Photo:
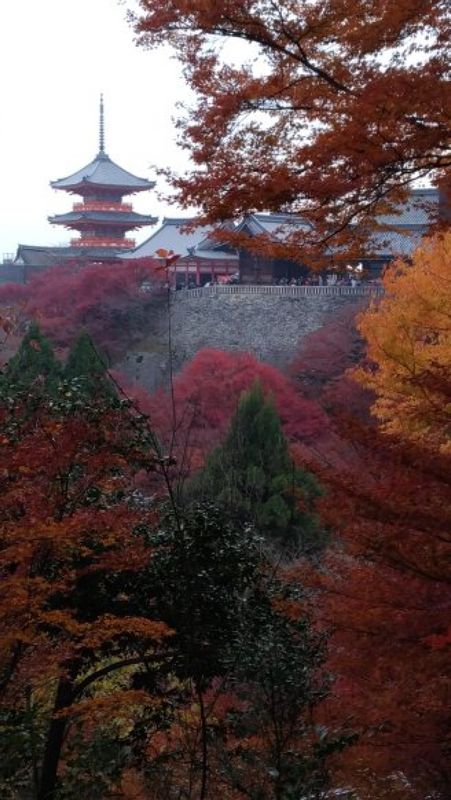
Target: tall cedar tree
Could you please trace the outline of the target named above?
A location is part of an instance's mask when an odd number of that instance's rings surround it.
[[[204,219],[212,223],[239,217],[248,212],[289,210],[301,214],[310,225],[297,226],[293,234],[273,244],[272,252],[299,259],[299,246],[304,260],[333,242],[336,259],[354,252],[361,251],[361,241],[378,212],[385,213],[389,203],[399,200],[410,180],[433,173],[442,178],[451,161],[448,124],[450,113],[448,54],[450,18],[447,0],[351,0],[313,0],[305,3],[294,0],[229,0],[219,3],[214,0],[139,0],[140,9],[131,18],[140,43],[147,48],[170,43],[198,100],[179,123],[183,146],[189,150],[195,167],[185,175],[172,177],[181,204],[201,207]],[[258,248],[260,242],[241,240]]]
[[[106,362],[97,350],[94,345],[91,338],[87,332],[83,331],[75,341],[69,353],[64,370],[64,376],[69,381],[74,379],[78,381],[82,392],[89,396],[94,396],[99,395],[106,396],[114,394],[113,386],[106,373]]]
[[[274,367],[258,360],[253,354],[203,349],[175,376],[171,396],[161,390],[151,395],[136,385],[127,388],[127,394],[133,397],[141,410],[152,419],[153,426],[168,453],[175,456],[176,464],[170,471],[176,493],[181,496],[185,482],[204,466],[207,456],[225,437],[242,393],[250,390],[255,381],[259,381],[265,393],[272,397],[283,428],[283,432],[294,449],[301,450],[304,442],[325,442],[330,433],[328,419],[315,402],[300,395],[291,381]],[[124,384],[123,376],[115,374],[119,383]]]
[[[43,335],[37,323],[32,322],[16,353],[10,360],[5,369],[0,383],[4,388],[8,387],[10,391],[14,388],[18,391],[28,389],[35,383],[40,383],[46,392],[55,387],[61,376],[62,372],[61,365],[56,358],[50,343]]]
[[[213,499],[225,508],[228,515],[251,521],[270,540],[289,550],[301,549],[307,553],[319,548],[324,542],[324,531],[314,510],[314,501],[322,494],[312,474],[297,468],[290,457],[287,442],[282,430],[280,419],[271,399],[265,398],[261,385],[257,382],[250,391],[242,395],[224,442],[211,453],[204,468],[193,480],[187,491],[195,495]]]

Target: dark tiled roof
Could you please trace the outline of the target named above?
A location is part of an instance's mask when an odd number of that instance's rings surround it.
[[[41,247],[25,245],[19,245],[17,251],[14,262],[16,264],[37,267],[48,267],[60,264],[62,260],[71,259],[83,260],[108,258],[114,259],[122,257],[123,250],[111,248],[83,247]]]
[[[147,179],[138,177],[125,170],[114,162],[105,153],[99,153],[94,160],[84,167],[73,174],[64,178],[52,181],[50,185],[56,189],[63,189],[76,192],[77,188],[89,185],[100,187],[124,189],[124,194],[151,189],[155,186],[155,182],[148,181]]]
[[[225,258],[237,258],[231,253],[222,252],[216,248],[212,235],[213,226],[197,227],[187,231],[186,227],[197,222],[194,217],[164,218],[161,227],[133,251],[115,251],[108,248],[56,248],[19,245],[15,261],[21,258],[23,263],[37,266],[50,266],[59,262],[64,258],[91,259],[106,257],[131,259],[154,256],[157,249],[162,248],[173,251],[184,257]],[[402,207],[400,215],[379,218],[378,222],[389,229],[375,231],[372,235],[374,256],[382,258],[400,255],[409,256],[421,238],[425,234],[439,204],[439,192],[435,189],[421,189],[412,191],[410,200]],[[242,230],[247,222],[249,231],[255,235],[264,233],[279,237],[290,227],[298,227],[305,224],[300,217],[296,217],[285,214],[259,214],[247,216],[234,230]],[[73,216],[69,214],[57,216],[59,220]],[[156,221],[151,217],[149,224]]]
[[[268,214],[256,213],[245,216],[240,224],[236,228],[237,232],[247,232],[252,236],[268,235],[272,238],[280,239],[284,239],[296,230],[300,228],[309,229],[310,225],[297,215],[281,214]]]
[[[398,256],[410,256],[412,252],[418,245],[422,237],[427,231],[427,227],[412,227],[399,231],[378,231],[373,233],[370,239],[369,249],[373,249],[376,255],[389,257]]]
[[[413,189],[410,194],[406,202],[399,207],[399,214],[395,214],[383,215],[377,218],[377,222],[382,225],[402,226],[413,225],[428,226],[434,221],[434,217],[438,213],[440,197],[438,188],[427,188],[425,189]]]
[[[412,252],[418,245],[422,237],[427,234],[429,226],[437,220],[440,208],[440,195],[439,190],[432,188],[412,190],[406,202],[399,207],[399,214],[380,215],[376,220],[381,229],[376,230],[371,234],[369,246],[375,254],[381,257],[410,256]]]
[[[15,263],[22,264],[29,266],[52,266],[58,262],[58,256],[61,256],[61,251],[64,251],[68,248],[59,248],[31,246],[18,244],[18,247],[15,258]]]
[[[172,218],[164,217],[162,221],[162,225],[169,226],[169,225],[178,227],[187,226],[194,226],[192,230],[195,230],[196,217],[180,217]]]
[[[212,232],[197,244],[196,249],[198,251],[222,251],[223,253],[234,254],[233,248],[232,248],[223,242],[219,241],[215,237],[214,232]],[[232,220],[222,224],[218,230],[231,232],[235,231],[236,227]]]
[[[440,198],[439,191],[434,188],[413,189],[406,202],[399,207],[399,214],[382,215],[375,220],[380,228],[372,233],[368,247],[378,257],[409,256],[418,244],[438,215]],[[252,237],[265,234],[271,238],[280,240],[302,227],[307,228],[306,223],[298,216],[286,214],[265,214],[258,213],[245,216],[236,230],[248,232]]]
[[[212,237],[213,226],[197,226],[186,230],[187,226],[195,225],[196,218],[182,218],[164,218],[159,229],[133,251],[129,251],[124,257],[130,259],[155,256],[156,250],[163,249],[174,252],[184,258],[201,258],[211,260],[238,260],[234,253],[218,248],[226,246],[215,242]]]
[[[53,224],[68,224],[83,221],[129,224],[131,226],[149,225],[154,224],[158,221],[158,218],[133,212],[118,212],[85,211],[81,212],[70,212],[65,214],[57,215],[47,218]]]

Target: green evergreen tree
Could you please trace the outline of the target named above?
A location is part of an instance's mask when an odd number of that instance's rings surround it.
[[[114,389],[107,375],[107,364],[94,346],[88,332],[82,332],[75,341],[70,351],[63,375],[68,381],[77,380],[80,386],[82,393],[91,398],[95,396],[111,397],[115,396]]]
[[[286,549],[293,551],[299,549],[308,553],[324,545],[325,532],[314,510],[314,502],[321,494],[321,489],[311,473],[297,468],[290,457],[286,438],[283,433],[279,416],[271,400],[265,397],[261,385],[257,382],[248,393],[243,393],[224,442],[211,453],[204,468],[193,480],[188,488],[188,495],[211,500],[226,509],[227,513],[252,522],[260,532]]]
[[[41,382],[48,393],[53,391],[61,379],[62,367],[55,355],[51,344],[43,335],[37,323],[32,322],[18,349],[17,353],[12,357],[7,365],[1,380],[1,385],[3,389],[22,391],[26,390],[36,383]]]

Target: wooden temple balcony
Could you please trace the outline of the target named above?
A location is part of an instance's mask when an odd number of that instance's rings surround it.
[[[75,212],[92,211],[115,212],[130,213],[134,210],[132,204],[110,201],[98,201],[90,200],[83,203],[74,203],[72,209]]]
[[[128,238],[100,237],[84,237],[69,240],[72,247],[81,247],[79,248],[87,247],[127,249],[133,249],[136,245],[136,240]]]

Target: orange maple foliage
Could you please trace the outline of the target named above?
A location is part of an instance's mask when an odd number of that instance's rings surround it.
[[[450,283],[449,276],[449,234],[425,243],[411,264],[399,263],[390,268],[384,280],[385,296],[360,318],[360,331],[368,340],[368,356],[357,373],[378,398],[375,408],[381,420],[368,418],[372,393],[362,403],[361,386],[354,383],[355,369],[346,371],[347,403],[342,404],[340,375],[326,370],[329,351],[321,334],[313,334],[312,363],[307,348],[295,365],[302,381],[302,369],[312,369],[311,379],[319,378],[321,400],[330,414],[329,425],[340,443],[338,463],[331,458],[331,451],[310,450],[310,469],[317,474],[326,490],[321,505],[322,516],[334,533],[333,543],[320,569],[294,567],[293,575],[313,586],[313,610],[319,623],[334,631],[330,646],[330,669],[336,678],[331,696],[323,708],[325,722],[345,716],[360,734],[357,744],[336,761],[338,783],[355,788],[356,796],[370,800],[422,800],[426,797],[448,798],[451,785],[449,765],[450,731],[449,697],[450,687],[449,659],[451,598],[451,466],[449,444]]]
[[[2,445],[0,452],[0,484],[2,493],[0,567],[0,692],[3,708],[20,709],[26,696],[47,707],[53,703],[53,716],[49,719],[37,794],[38,798],[53,798],[67,721],[62,713],[75,715],[81,709],[76,705],[83,700],[83,714],[94,722],[99,711],[95,688],[104,676],[128,666],[142,666],[147,650],[154,650],[169,633],[166,624],[138,615],[124,592],[114,588],[146,567],[152,555],[141,538],[133,534],[136,524],[154,523],[155,512],[136,507],[133,501],[134,475],[137,469],[155,469],[156,457],[146,427],[134,412],[118,402],[97,400],[77,402],[77,386],[61,388],[62,396],[43,398],[39,384],[9,404],[7,397],[0,406]],[[109,709],[114,702],[114,691],[110,690]],[[118,687],[118,704],[123,687]]]
[[[386,296],[371,305],[370,309],[361,315],[358,326],[367,343],[370,365],[365,369],[359,369],[356,374],[363,384],[373,390],[378,397],[372,409],[382,423],[384,430],[414,441],[423,441],[431,448],[451,452],[451,232],[428,240],[414,253],[412,265],[401,261],[394,262],[386,271],[382,281]]]
[[[405,185],[415,177],[437,172],[440,177],[451,162],[448,125],[450,105],[447,45],[450,22],[446,0],[314,0],[304,3],[294,0],[139,0],[139,10],[131,18],[140,43],[147,48],[170,43],[198,100],[179,124],[183,146],[189,150],[195,166],[185,176],[170,175],[182,203],[202,208],[205,220],[216,222],[239,217],[247,212],[289,210],[301,214],[310,225],[299,227],[274,250],[297,259],[321,252],[332,242],[336,256],[357,252],[377,213],[402,197]],[[261,246],[250,239],[247,246]]]

